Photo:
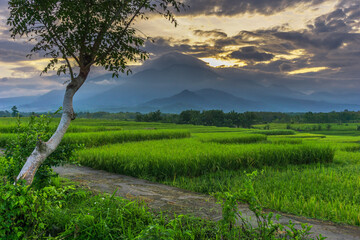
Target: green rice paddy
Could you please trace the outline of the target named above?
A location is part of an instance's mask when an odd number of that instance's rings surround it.
[[[85,148],[75,153],[75,157],[83,165],[160,182],[193,191],[209,194],[227,190],[234,191],[242,186],[244,179],[244,172],[250,172],[256,169],[264,172],[255,180],[255,190],[264,206],[271,209],[309,217],[360,226],[360,133],[357,129],[357,124],[289,124],[280,124],[258,125],[251,129],[181,125],[162,123],[143,123],[127,121],[77,119],[73,123],[62,144],[83,144]],[[0,122],[0,146],[4,147],[14,135],[15,123],[12,118],[2,118]]]

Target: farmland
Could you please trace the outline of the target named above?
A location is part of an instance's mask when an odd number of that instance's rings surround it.
[[[79,144],[83,147],[74,154],[77,161],[83,165],[112,172],[128,175],[179,187],[192,191],[210,194],[226,190],[235,191],[241,188],[245,178],[245,172],[256,170],[263,172],[255,180],[254,187],[262,204],[271,209],[303,216],[360,226],[360,138],[356,124],[292,124],[290,128],[287,124],[256,125],[251,129],[170,124],[166,123],[145,123],[128,121],[76,119],[65,137],[63,144]],[[3,148],[9,139],[14,138],[15,120],[3,117],[0,121],[0,144]]]

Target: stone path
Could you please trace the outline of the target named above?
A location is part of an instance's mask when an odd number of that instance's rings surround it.
[[[68,165],[69,166],[57,167],[53,169],[61,176],[77,182],[84,186],[96,191],[103,192],[112,193],[117,189],[116,195],[127,198],[132,200],[139,199],[145,202],[151,209],[180,214],[190,214],[215,221],[221,219],[221,209],[219,205],[215,203],[215,199],[207,195],[195,193],[181,189],[130,177],[106,172],[85,167],[74,166]],[[290,219],[298,228],[303,223],[308,223],[313,226],[312,231],[315,236],[321,234],[331,240],[360,240],[360,228],[351,226],[334,224],[334,223],[305,218],[281,213],[282,217],[279,222],[286,224]],[[246,205],[243,205],[238,208],[245,216],[254,219],[253,215]]]

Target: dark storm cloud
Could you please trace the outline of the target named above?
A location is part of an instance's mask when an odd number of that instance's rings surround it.
[[[34,67],[28,66],[24,67],[18,67],[10,69],[13,70],[17,72],[30,73],[39,73],[39,70]]]
[[[0,40],[0,61],[7,62],[15,62],[19,61],[26,60],[26,56],[30,51],[32,46],[28,44],[11,41],[4,40]]]
[[[222,38],[227,37],[227,34],[220,30],[216,30],[216,29],[214,30],[207,31],[199,30],[195,30],[193,31],[195,35],[209,37],[218,37]]]
[[[295,48],[300,48],[305,49],[309,52],[315,54],[315,58],[326,50],[325,58],[332,54],[334,51],[338,55],[348,54],[348,49],[358,49],[360,41],[360,34],[352,30],[359,28],[359,22],[349,18],[354,12],[353,6],[345,8],[339,8],[328,14],[317,17],[312,24],[308,25],[308,29],[300,31],[266,31],[262,32],[273,36],[290,44]],[[352,47],[344,47],[348,45]]]
[[[229,57],[236,59],[248,61],[266,61],[270,60],[274,58],[274,55],[272,54],[267,53],[263,52],[259,52],[255,47],[251,46],[249,47],[245,47],[241,48],[237,51],[235,51],[230,54],[229,53]]]
[[[195,0],[185,0],[185,4],[189,5],[191,7],[184,13],[186,14],[201,15],[199,14],[212,15],[234,15],[246,13],[257,13],[265,15],[271,15],[275,13],[283,11],[288,8],[294,7],[302,3],[307,4],[311,6],[315,6],[321,4],[327,0],[261,0]]]
[[[198,57],[213,57],[226,56],[229,58],[238,59],[246,62],[247,66],[241,67],[245,70],[258,72],[281,74],[304,68],[327,67],[328,70],[316,73],[312,73],[301,75],[308,77],[312,75],[317,75],[328,78],[344,76],[347,79],[358,77],[358,69],[360,69],[360,59],[359,52],[353,49],[360,49],[360,34],[353,30],[359,28],[359,18],[355,18],[359,10],[359,4],[354,4],[346,0],[346,4],[340,5],[330,13],[315,17],[313,21],[304,29],[295,31],[290,29],[288,25],[277,26],[270,29],[264,29],[252,31],[241,31],[237,34],[233,36],[226,36],[223,34],[218,34],[216,38],[210,31],[196,31],[195,34],[208,35],[208,39],[203,43],[192,44],[188,42],[182,43],[177,40],[160,38],[156,39],[155,43],[147,44],[147,50],[159,54],[171,51],[178,51]],[[238,47],[238,50],[229,53],[230,48]]]
[[[354,35],[350,34],[333,34],[335,33],[327,34],[315,35],[310,33],[304,32],[298,32],[292,31],[294,32],[279,32],[273,33],[273,37],[274,36],[282,40],[285,40],[290,42],[299,48],[312,49],[316,49],[333,50],[339,48],[345,42],[353,40],[359,36],[358,34]]]
[[[153,41],[146,41],[144,49],[147,51],[156,55],[161,55],[165,53],[174,51],[186,53],[198,57],[206,57],[216,55],[223,52],[222,50],[215,47],[207,43],[191,44],[186,41],[178,41],[171,38],[156,37],[151,40]]]

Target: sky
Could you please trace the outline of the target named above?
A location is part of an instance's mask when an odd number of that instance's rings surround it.
[[[210,67],[230,69],[250,76],[259,83],[265,85],[281,85],[308,94],[315,92],[348,92],[360,91],[360,0],[193,0],[183,0],[190,7],[175,16],[179,24],[176,28],[162,17],[152,15],[148,21],[138,21],[135,26],[141,34],[151,38],[144,47],[150,54],[151,58],[156,58],[166,53],[175,51],[195,57],[207,63]],[[0,0],[0,98],[40,95],[52,90],[63,89],[66,76],[58,77],[52,73],[41,76],[39,74],[48,60],[36,55],[31,59],[25,58],[32,47],[21,39],[11,40],[6,21],[8,13],[6,0]],[[102,69],[94,69],[92,76],[98,76],[105,73]],[[116,84],[117,80],[111,81],[101,81],[105,84]]]

